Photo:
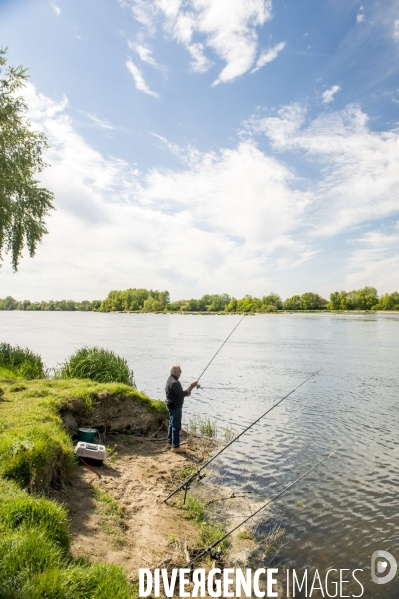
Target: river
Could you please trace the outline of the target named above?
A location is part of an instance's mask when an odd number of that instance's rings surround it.
[[[226,480],[238,489],[250,490],[266,498],[270,497],[343,442],[345,446],[327,462],[275,503],[264,526],[279,522],[286,530],[283,547],[273,563],[297,569],[363,568],[364,598],[395,599],[399,596],[399,577],[385,585],[377,585],[370,581],[370,558],[375,550],[389,551],[399,560],[398,493],[399,439],[399,314],[349,314],[291,314],[252,316],[245,318],[202,378],[203,388],[194,392],[185,405],[185,420],[197,414],[216,418],[221,428],[229,423],[238,432],[317,369],[324,369],[285,401],[220,458],[219,467],[225,470]],[[238,321],[240,316],[70,313],[64,312],[0,312],[0,341],[26,346],[41,354],[47,367],[53,367],[64,360],[77,348],[85,344],[106,347],[125,357],[135,372],[137,387],[162,400],[170,362],[182,364],[182,383],[187,384],[196,378]],[[357,585],[352,592],[360,593]]]

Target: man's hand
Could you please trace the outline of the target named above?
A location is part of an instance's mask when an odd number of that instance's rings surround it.
[[[192,382],[188,388],[188,392],[190,396],[192,390],[197,386],[198,382],[198,380],[193,382]]]

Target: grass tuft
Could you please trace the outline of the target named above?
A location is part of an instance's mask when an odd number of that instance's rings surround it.
[[[22,348],[18,346],[11,346],[10,344],[4,343],[0,343],[0,368],[4,369],[15,378],[21,378],[29,380],[44,378],[45,376],[45,372],[44,365],[40,356],[27,348]]]
[[[204,436],[212,438],[216,438],[217,434],[217,421],[209,418],[202,418],[197,415],[190,419],[187,428],[188,432],[196,434],[200,434]]]
[[[2,532],[27,531],[34,529],[39,531],[45,535],[45,537],[58,546],[60,550],[67,551],[69,548],[70,538],[68,530],[68,519],[66,511],[63,507],[45,498],[36,498],[23,493],[16,496],[8,494],[0,499],[0,529]]]
[[[201,500],[189,493],[186,498],[186,503],[183,505],[183,499],[180,506],[185,512],[186,518],[193,521],[197,524],[199,532],[195,542],[195,548],[202,548],[215,542],[225,534],[224,528],[220,525],[206,519],[206,513],[205,506]],[[226,551],[229,545],[228,539],[221,542],[219,547],[222,552]]]
[[[244,528],[238,531],[237,537],[242,540],[252,540],[254,539],[254,535],[253,534],[250,530]]]
[[[237,432],[233,429],[231,425],[228,425],[224,428],[223,433],[223,437],[226,443],[230,442],[237,437]]]
[[[56,374],[56,378],[65,379],[88,379],[102,383],[109,383],[113,382],[122,383],[130,386],[136,388],[135,384],[133,371],[129,367],[127,361],[112,351],[97,347],[83,347],[78,350],[64,363],[60,367]]]
[[[92,485],[93,492],[95,498],[103,507],[102,511],[106,514],[112,517],[120,520],[124,518],[124,512],[119,506],[117,500],[110,495],[100,487],[97,485]]]

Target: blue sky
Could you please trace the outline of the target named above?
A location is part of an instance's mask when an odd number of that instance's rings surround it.
[[[399,76],[399,1],[381,2],[232,0],[0,0],[0,44],[8,47],[9,64],[28,66],[30,78],[24,93],[29,105],[32,126],[45,132],[52,146],[45,157],[50,165],[41,175],[42,182],[56,194],[56,210],[48,220],[48,233],[33,260],[25,256],[16,275],[6,261],[0,275],[0,294],[35,300],[55,298],[91,299],[104,297],[109,290],[136,287],[168,289],[173,299],[196,297],[208,292],[226,292],[236,296],[274,291],[285,297],[311,289],[328,297],[329,291],[375,285],[381,293],[399,289]]]

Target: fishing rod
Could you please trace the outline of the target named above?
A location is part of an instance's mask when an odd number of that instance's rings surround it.
[[[168,496],[164,501],[165,503],[180,490],[184,488],[185,492],[184,503],[185,501],[187,492],[191,482],[198,475],[214,460],[244,434],[275,408],[291,395],[299,388],[312,378],[318,374],[323,369],[319,369],[302,382],[294,389],[277,402],[256,420],[247,427],[204,464],[199,468],[182,483],[171,493]],[[200,480],[205,475],[199,476]]]
[[[345,445],[345,442],[339,447],[337,448],[327,456],[320,461],[295,480],[288,485],[249,516],[228,532],[210,545],[203,551],[190,561],[190,562],[183,567],[188,569],[192,564],[200,559],[239,528],[251,519],[295,485],[302,479],[318,467],[325,461],[331,457]]]

